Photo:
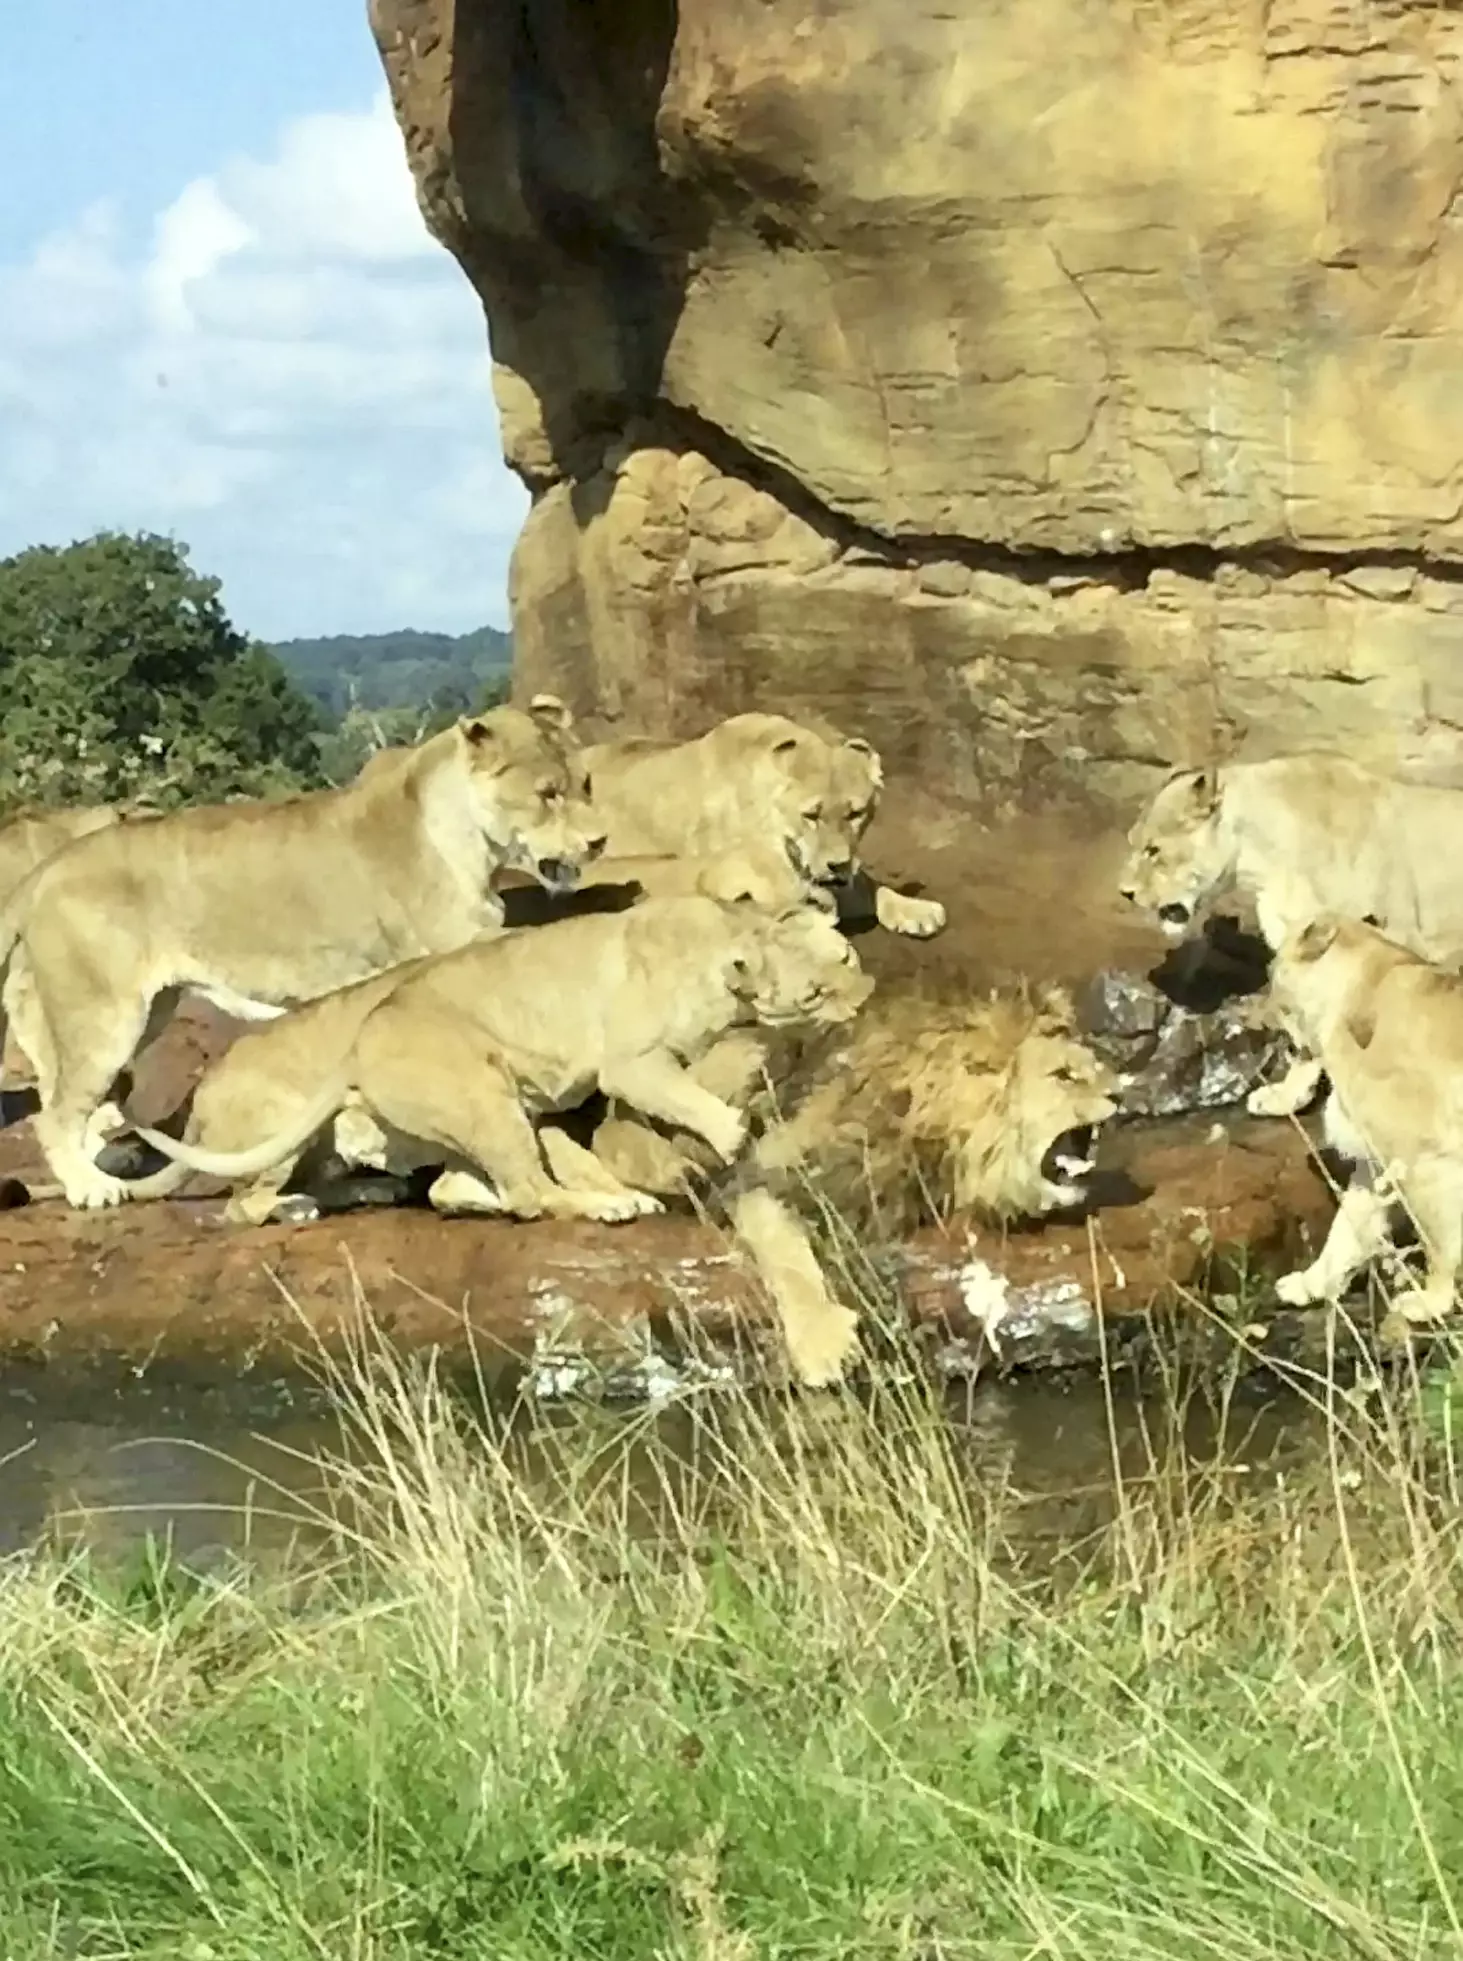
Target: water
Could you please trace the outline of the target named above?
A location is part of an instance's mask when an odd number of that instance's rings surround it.
[[[295,1380],[250,1387],[8,1368],[0,1369],[0,1553],[14,1552],[54,1527],[108,1552],[122,1552],[149,1534],[166,1535],[189,1563],[209,1563],[233,1551],[268,1561],[319,1534],[318,1510],[329,1488],[319,1459],[340,1454],[343,1441],[337,1420],[311,1385]],[[1157,1462],[1201,1467],[1220,1456],[1236,1477],[1266,1477],[1317,1458],[1324,1448],[1323,1420],[1294,1394],[1241,1389],[1223,1408],[1193,1396],[1178,1414],[1161,1398],[1115,1389],[1111,1414],[1099,1380],[1035,1377],[951,1393],[950,1411],[972,1479],[1019,1494],[1016,1530],[1028,1552],[1071,1550],[1102,1527],[1113,1511],[1116,1477],[1141,1481]],[[595,1423],[597,1435],[614,1434],[614,1419],[568,1407],[555,1412],[554,1425]],[[692,1427],[685,1411],[673,1407],[652,1420],[674,1446]],[[639,1428],[648,1420],[638,1411],[622,1420]],[[525,1462],[532,1468],[534,1441],[529,1435]]]

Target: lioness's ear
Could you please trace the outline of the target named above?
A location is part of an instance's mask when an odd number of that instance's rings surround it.
[[[460,718],[457,725],[460,732],[468,746],[476,750],[480,750],[494,742],[494,732],[488,723],[480,717],[465,716]]]
[[[774,755],[783,755],[793,753],[799,746],[799,738],[795,736],[787,736],[781,738],[773,744],[771,752]]]
[[[1312,921],[1299,932],[1294,941],[1293,956],[1298,963],[1308,964],[1318,960],[1333,944],[1339,930],[1339,922],[1334,918],[1322,917]]]
[[[1191,799],[1197,808],[1210,812],[1216,807],[1219,799],[1219,789],[1216,771],[1212,769],[1193,771],[1190,788]]]
[[[870,777],[875,788],[883,787],[884,773],[881,757],[871,744],[861,738],[853,737],[845,739],[845,747],[867,758],[870,766]]]
[[[550,693],[539,693],[532,697],[527,706],[527,713],[539,725],[559,735],[568,735],[574,724],[573,713],[560,698]]]

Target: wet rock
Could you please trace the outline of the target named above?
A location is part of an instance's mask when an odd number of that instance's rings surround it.
[[[1197,1013],[1175,1003],[1152,978],[1110,971],[1097,975],[1078,999],[1079,1020],[1095,1047],[1128,1081],[1121,1100],[1125,1116],[1165,1118],[1241,1104],[1251,1089],[1279,1073],[1292,1049],[1280,1031],[1264,1026],[1251,1001],[1230,999],[1210,1013]]]

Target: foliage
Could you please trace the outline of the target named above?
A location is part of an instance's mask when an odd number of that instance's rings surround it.
[[[343,1954],[451,1961],[846,1961],[1092,1961],[1351,1961],[1453,1956],[1463,1948],[1463,1563],[1455,1503],[1441,1503],[1384,1425],[1337,1396],[1326,1470],[1314,1490],[1175,1463],[1126,1493],[1092,1568],[1068,1581],[1024,1582],[1002,1538],[1002,1504],[971,1486],[942,1403],[917,1389],[767,1408],[735,1394],[687,1408],[693,1448],[644,1447],[630,1477],[627,1438],[591,1416],[571,1430],[468,1417],[431,1371],[400,1362],[383,1343],[336,1383],[350,1444],[308,1573],[189,1576],[154,1555],[121,1576],[45,1548],[12,1561],[0,1584],[0,1953],[295,1961]],[[644,1512],[657,1472],[665,1484],[653,1531]]]
[[[486,625],[462,636],[406,630],[374,635],[296,639],[275,643],[274,652],[294,680],[318,705],[329,722],[339,725],[352,711],[417,710],[428,706],[443,719],[480,708],[505,692],[512,651],[510,635]]]
[[[0,563],[0,800],[55,803],[108,800],[144,794],[164,803],[288,790],[318,779],[317,712],[269,651],[233,627],[219,601],[219,582],[193,571],[184,547],[162,536],[103,533],[63,548],[37,546]]]

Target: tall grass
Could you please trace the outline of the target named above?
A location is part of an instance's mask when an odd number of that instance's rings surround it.
[[[1162,1961],[1463,1955],[1463,1566],[1447,1478],[1387,1398],[1343,1397],[1322,1383],[1330,1445],[1315,1483],[1248,1486],[1166,1462],[1118,1488],[1114,1520],[1082,1573],[1026,1575],[1009,1535],[1011,1495],[974,1486],[939,1398],[922,1390],[764,1405],[734,1393],[708,1398],[680,1454],[594,1416],[539,1438],[531,1477],[499,1421],[475,1415],[425,1363],[400,1361],[368,1339],[331,1382],[346,1437],[321,1553],[294,1572],[192,1577],[155,1555],[122,1573],[51,1546],[0,1570],[0,1955],[294,1961],[299,1957],[482,1957],[482,1961],[762,1961],[762,1957]]]

